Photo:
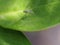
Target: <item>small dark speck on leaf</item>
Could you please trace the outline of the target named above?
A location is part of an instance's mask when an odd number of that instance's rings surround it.
[[[24,10],[24,13],[33,13],[32,10]]]

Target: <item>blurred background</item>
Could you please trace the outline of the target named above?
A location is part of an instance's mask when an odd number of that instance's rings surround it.
[[[32,44],[33,45],[60,45],[60,25],[57,25],[57,26],[47,29],[43,31],[31,32],[24,32],[27,37],[28,37]]]

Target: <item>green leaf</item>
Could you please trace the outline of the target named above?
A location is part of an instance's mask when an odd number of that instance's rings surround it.
[[[0,27],[0,45],[31,45],[27,38],[22,34],[22,32],[15,31],[10,29],[4,29]]]
[[[50,27],[57,24],[60,24],[60,0],[0,0],[0,26],[5,27],[3,28],[8,28],[15,29],[21,31],[36,31]]]

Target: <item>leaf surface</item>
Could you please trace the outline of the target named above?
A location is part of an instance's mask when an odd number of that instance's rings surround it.
[[[4,29],[0,27],[0,45],[31,45],[27,38],[22,34],[22,32],[12,30],[8,29]]]
[[[36,31],[47,28],[48,27],[50,27],[57,24],[60,24],[60,0],[0,0],[0,24],[2,27],[14,29],[21,31]]]

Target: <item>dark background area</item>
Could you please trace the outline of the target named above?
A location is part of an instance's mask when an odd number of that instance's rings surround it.
[[[28,37],[32,44],[33,45],[60,45],[60,25],[57,25],[57,26],[47,29],[43,31],[33,32],[24,32],[27,37]]]

